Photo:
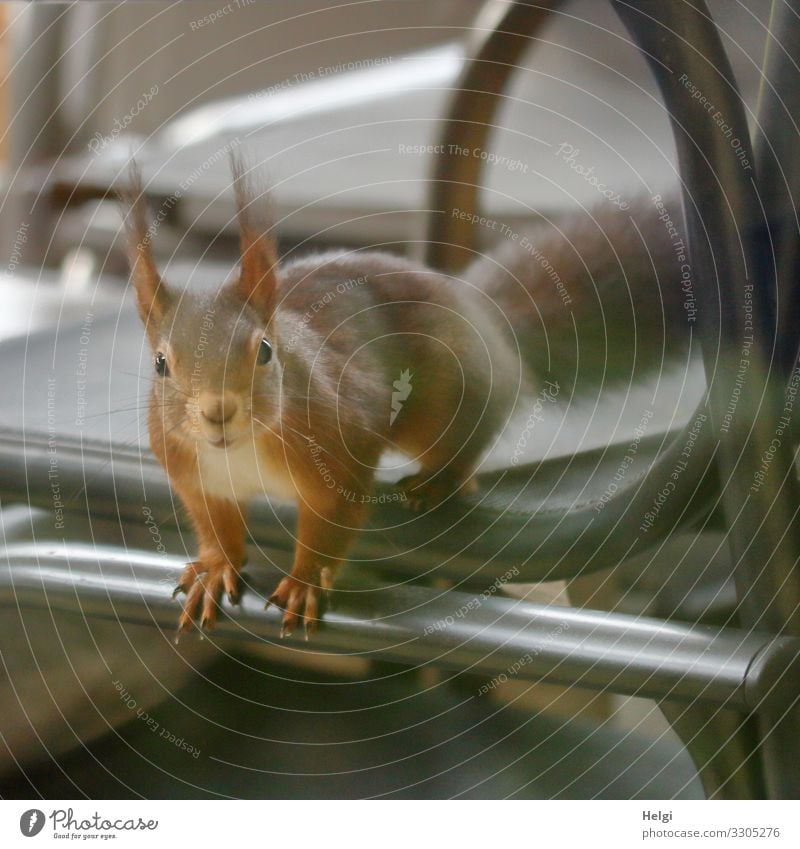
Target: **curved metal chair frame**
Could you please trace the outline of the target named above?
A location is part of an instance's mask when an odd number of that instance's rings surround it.
[[[795,141],[786,129],[791,101],[798,99],[793,58],[785,51],[771,51],[760,118],[759,184],[752,180],[708,112],[680,85],[679,71],[702,83],[704,95],[718,106],[753,160],[744,109],[720,37],[702,0],[681,4],[639,0],[612,4],[652,70],[671,120],[678,155],[692,262],[701,307],[700,338],[709,391],[698,413],[709,414],[686,470],[661,515],[657,535],[662,539],[680,524],[690,523],[721,501],[733,557],[741,625],[781,634],[800,635],[800,586],[797,511],[800,501],[791,445],[780,444],[764,486],[752,488],[753,476],[775,435],[788,377],[797,358],[797,314],[798,244],[795,205],[798,195],[798,158]],[[479,35],[454,97],[441,139],[485,149],[502,93],[518,60],[547,17],[549,4],[508,3],[488,2],[477,28]],[[598,520],[590,523],[588,509],[569,511],[557,521],[602,553],[613,536],[630,544],[645,509],[664,486],[697,418],[693,416],[643,478],[621,486]],[[782,716],[761,717],[761,752],[769,795],[797,797],[800,786],[790,773],[789,739],[797,740],[797,709]],[[481,161],[475,157],[437,158],[431,208],[444,212],[455,207],[472,212],[477,209]],[[433,213],[428,227],[429,262],[452,270],[473,252],[473,233],[465,218]],[[708,765],[711,740],[722,725],[701,712],[695,724],[689,710],[669,713],[692,750]],[[778,29],[787,28],[784,44],[798,46],[797,13],[786,3]],[[752,349],[749,375],[743,386],[735,386],[739,362],[745,349]],[[744,308],[756,292],[763,320],[753,329]],[[707,788],[722,792],[730,778],[705,772]],[[731,399],[740,395],[732,420],[725,418]],[[776,206],[766,214],[764,197]],[[711,481],[712,468],[720,477]]]

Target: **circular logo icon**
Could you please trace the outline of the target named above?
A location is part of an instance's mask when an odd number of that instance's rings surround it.
[[[22,834],[28,837],[32,837],[38,835],[44,827],[45,821],[45,814],[40,810],[34,808],[24,812],[20,818],[20,829]]]

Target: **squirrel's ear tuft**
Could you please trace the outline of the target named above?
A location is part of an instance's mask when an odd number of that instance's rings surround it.
[[[248,176],[248,170],[242,158],[236,154],[231,153],[231,164],[235,193],[238,225],[240,233],[241,271],[236,287],[242,298],[264,319],[268,319],[273,310],[277,283],[277,273],[278,253],[274,238],[270,235],[271,221],[263,207],[269,208],[263,197],[255,198]],[[262,208],[257,209],[256,203]]]
[[[129,169],[128,186],[118,192],[122,204],[126,236],[126,247],[131,273],[131,278],[136,291],[139,313],[146,327],[150,327],[161,320],[169,302],[169,295],[157,269],[152,252],[151,240],[153,233],[148,224],[147,206],[142,184],[141,170],[136,162],[132,162]]]

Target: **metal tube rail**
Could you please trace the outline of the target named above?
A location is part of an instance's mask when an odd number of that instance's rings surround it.
[[[797,516],[800,497],[789,446],[779,441],[763,480],[755,487],[753,476],[775,437],[784,384],[775,362],[774,269],[769,258],[769,236],[758,188],[727,135],[721,132],[705,105],[681,81],[688,77],[725,118],[741,148],[753,162],[744,108],[717,30],[702,0],[679,5],[643,0],[631,4],[614,1],[615,8],[646,57],[661,90],[676,139],[692,259],[700,309],[698,313],[714,437],[719,443],[720,477],[740,603],[750,625],[774,631],[800,634],[800,577],[794,567],[800,557]]]
[[[766,212],[772,244],[776,257],[777,286],[776,290],[778,354],[788,381],[798,356],[800,314],[800,233],[800,158],[798,154],[800,102],[800,86],[797,81],[800,64],[800,4],[795,0],[782,0],[773,3],[769,26],[754,134],[759,191],[768,201]]]
[[[678,148],[692,261],[702,260],[705,273],[696,275],[700,302],[699,318],[714,434],[719,441],[718,461],[730,548],[734,559],[740,622],[745,626],[785,634],[800,635],[800,528],[797,521],[800,497],[792,449],[787,440],[777,439],[786,383],[777,340],[776,275],[764,198],[744,162],[754,162],[744,108],[716,28],[702,0],[677,5],[644,0],[629,4],[614,0],[615,8],[650,64],[669,112]],[[785,717],[766,709],[759,714],[765,771],[770,797],[797,798],[800,784],[796,768],[800,711],[795,706]],[[741,159],[730,138],[716,127],[709,111],[682,83],[687,76],[724,118],[745,156]],[[770,463],[756,486],[756,474],[769,450]]]
[[[781,370],[790,390],[795,388],[798,351],[798,319],[800,315],[800,234],[798,226],[798,205],[800,201],[800,156],[796,118],[800,111],[800,87],[798,83],[798,64],[800,60],[800,2],[796,0],[773,2],[769,26],[754,136],[759,190],[767,201],[765,210],[770,246],[774,252],[776,347],[777,368]],[[796,768],[797,742],[800,733],[800,705],[785,713],[761,716],[764,772],[771,795],[796,799],[800,791]],[[794,449],[800,430],[795,417],[789,430]],[[786,403],[791,410],[794,405],[794,397],[787,390]],[[790,465],[786,472],[792,476],[795,469]]]
[[[535,5],[525,2],[508,3],[504,0],[488,0],[472,27],[462,72],[456,82],[439,138],[445,152],[436,158],[430,180],[430,213],[425,243],[425,261],[433,267],[454,271],[474,257],[475,229],[469,221],[448,214],[453,208],[475,210],[484,162],[476,157],[464,157],[450,153],[457,145],[473,150],[484,150],[493,125],[491,121],[502,93],[523,55],[560,0],[541,0]]]
[[[278,579],[280,570],[248,569],[247,589],[236,607],[224,602],[219,624],[209,639],[228,638],[285,645],[288,651],[343,652],[409,664],[431,664],[461,673],[468,672],[485,676],[488,689],[496,678],[546,679],[553,682],[646,697],[694,702],[752,710],[768,705],[776,710],[796,697],[800,675],[800,641],[752,632],[675,624],[640,617],[533,604],[495,596],[487,598],[454,591],[443,594],[413,585],[386,586],[345,579],[311,644],[297,637],[280,643],[278,609],[264,610],[264,600]],[[175,626],[177,603],[171,599],[170,586],[185,561],[113,546],[52,541],[10,542],[0,559],[0,606],[37,606],[87,617],[101,617],[163,628],[171,638]]]

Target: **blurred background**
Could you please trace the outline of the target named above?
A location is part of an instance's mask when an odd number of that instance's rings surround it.
[[[237,259],[228,153],[237,149],[258,165],[269,183],[282,250],[370,245],[420,258],[430,206],[429,180],[445,107],[468,47],[481,32],[479,0],[368,0],[343,4],[310,0],[204,2],[0,4],[0,185],[0,343],[6,363],[42,383],[38,362],[57,358],[51,340],[61,328],[90,326],[108,333],[133,316],[120,240],[120,216],[112,195],[133,156],[141,164],[152,209],[163,217],[154,247],[168,274],[215,278]],[[277,645],[188,640],[177,649],[163,630],[29,609],[11,592],[0,615],[0,794],[13,797],[226,796],[367,796],[694,797],[702,793],[691,762],[652,701],[512,680],[478,703],[469,695],[481,682],[343,653],[339,657]],[[623,198],[677,191],[670,125],[648,71],[607,2],[576,0],[562,4],[516,71],[492,135],[481,200],[485,213],[518,229],[540,215],[554,216],[597,200],[596,189],[566,162],[563,145]],[[711,532],[700,542],[679,535],[646,563],[564,583],[504,588],[508,595],[626,612],[682,615],[724,622],[733,600],[725,551]],[[660,431],[684,423],[705,388],[701,371],[694,367],[650,387],[634,387],[591,408],[550,413],[526,459],[532,461],[629,439],[645,404],[653,402]],[[747,105],[755,110],[770,0],[709,0]],[[109,421],[107,396],[89,396],[79,438],[90,442],[123,433],[135,451],[146,445],[140,409],[121,410]],[[7,547],[49,531],[43,513],[5,498],[1,518]],[[28,401],[8,405],[0,420],[3,429],[46,430],[44,408],[25,418]],[[116,541],[120,528],[87,518],[72,525],[75,539]],[[703,585],[674,571],[689,547],[708,564]],[[141,522],[125,530],[125,545],[152,550],[152,532]],[[159,537],[175,555],[192,542],[166,528]],[[134,399],[140,391],[135,376],[119,375]],[[675,578],[665,599],[661,577],[666,567]]]

